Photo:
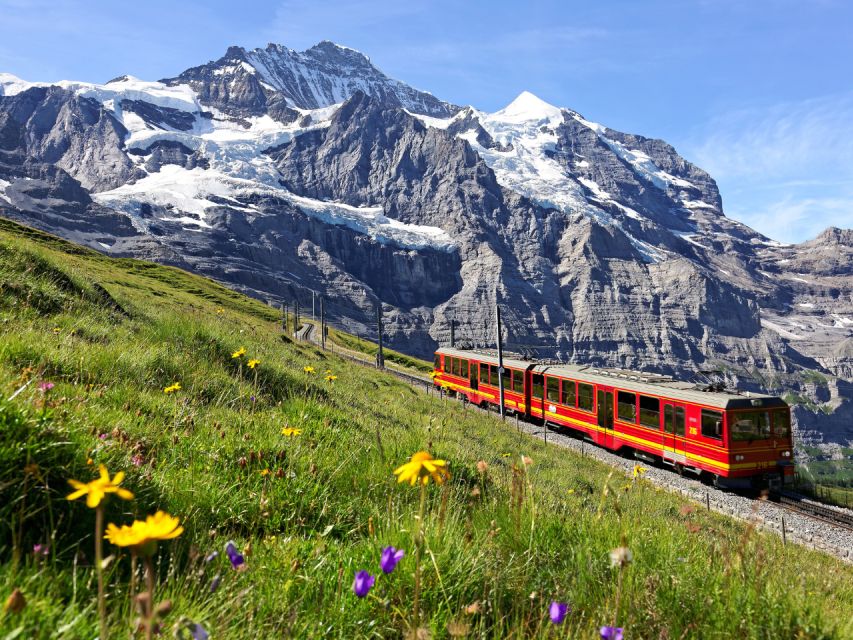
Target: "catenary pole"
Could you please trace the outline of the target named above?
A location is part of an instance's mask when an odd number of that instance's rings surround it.
[[[505,400],[504,377],[502,338],[502,333],[500,307],[496,302],[497,338],[496,338],[498,353],[498,376],[499,398],[500,415],[502,420],[505,420]]]
[[[383,340],[382,309],[381,301],[377,301],[376,313],[377,315],[378,342],[377,361],[377,368],[384,369]]]

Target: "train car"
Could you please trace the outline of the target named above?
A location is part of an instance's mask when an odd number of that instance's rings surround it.
[[[661,462],[683,472],[708,475],[717,486],[732,488],[768,487],[778,488],[793,481],[792,441],[789,406],[775,396],[702,390],[692,383],[676,381],[668,376],[616,369],[606,369],[566,364],[545,364],[514,357],[504,357],[504,371],[500,373],[496,354],[486,351],[441,348],[435,353],[434,383],[476,405],[499,404],[498,376],[503,375],[506,410],[537,422],[578,431],[594,443],[614,451],[631,450],[636,457],[651,463]]]

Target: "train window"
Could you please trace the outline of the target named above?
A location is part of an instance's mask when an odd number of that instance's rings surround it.
[[[578,403],[578,408],[590,412],[594,411],[594,390],[593,385],[582,383],[578,383],[578,391],[577,395]]]
[[[448,356],[444,356],[443,364],[444,364],[443,370],[447,373],[451,373],[452,372],[451,365],[451,358]]]
[[[674,434],[674,407],[670,405],[666,405],[664,415],[664,431],[667,433]]]
[[[790,436],[790,414],[785,410],[773,411],[773,425],[774,435],[778,437],[786,438]]]
[[[512,390],[517,393],[522,394],[524,393],[524,374],[522,371],[512,370]]]
[[[499,383],[498,382],[498,367],[493,365],[490,368],[490,374],[489,378],[491,386],[497,387]]]
[[[539,374],[534,374],[532,377],[532,396],[536,398],[542,398],[544,389],[544,377]]]
[[[703,409],[701,412],[701,431],[703,436],[706,437],[721,440],[722,438],[722,413],[720,412]]]
[[[504,390],[511,390],[511,370],[504,367],[504,371],[502,376],[503,380],[503,386]]]
[[[627,392],[619,391],[617,398],[617,416],[624,421],[632,422],[636,422],[636,394]]]
[[[640,424],[656,429],[660,429],[660,401],[656,398],[640,395],[639,399],[640,411],[639,417],[640,419]]]
[[[434,370],[441,370],[441,357],[437,352],[434,357]]]
[[[675,407],[675,435],[684,437],[685,433],[685,409],[682,407]]]
[[[484,363],[480,363],[480,375],[479,379],[481,383],[485,384],[489,384],[489,365]]]
[[[766,411],[753,411],[749,412],[740,412],[731,414],[729,431],[732,440],[751,440],[769,438],[771,430],[770,413]]]
[[[460,362],[460,376],[467,378],[468,377],[469,361],[466,359],[462,359]]]
[[[547,399],[551,402],[559,402],[559,380],[555,378],[549,377],[546,380],[546,395]]]
[[[573,407],[575,406],[576,390],[575,382],[570,380],[562,380],[561,397],[561,403],[564,405]]]

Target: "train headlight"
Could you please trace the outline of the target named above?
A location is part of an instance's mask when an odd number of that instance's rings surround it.
[[[782,452],[781,451],[781,455],[784,457],[789,458],[791,457],[791,451],[787,450]]]
[[[735,458],[736,461],[742,461],[744,458],[744,456],[742,455],[736,455]]]

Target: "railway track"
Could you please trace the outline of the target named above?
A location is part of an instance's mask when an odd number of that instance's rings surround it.
[[[771,493],[770,498],[781,507],[788,511],[797,513],[804,516],[843,528],[849,531],[853,531],[853,513],[835,509],[815,502],[803,495],[787,491]]]

